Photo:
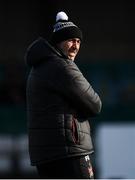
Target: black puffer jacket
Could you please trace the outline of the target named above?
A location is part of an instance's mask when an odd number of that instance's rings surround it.
[[[92,153],[93,149],[90,133],[90,126],[87,118],[93,117],[100,113],[101,107],[101,101],[98,95],[94,91],[91,86],[88,82],[84,77],[78,68],[75,63],[65,57],[56,50],[43,38],[39,38],[29,47],[26,56],[26,60],[27,64],[32,68],[28,77],[26,95],[27,93],[27,104],[28,124],[29,144],[29,148],[31,163],[33,165],[62,158]]]

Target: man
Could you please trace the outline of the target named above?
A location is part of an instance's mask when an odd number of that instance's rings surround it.
[[[28,77],[26,94],[27,94],[28,129],[29,139],[29,149],[31,164],[37,167],[40,178],[61,178],[65,179],[70,178],[86,178],[88,179],[93,178],[93,172],[90,158],[90,154],[93,153],[93,149],[88,118],[91,118],[99,114],[101,109],[101,101],[98,95],[80,71],[76,64],[73,62],[79,50],[82,39],[82,32],[74,23],[68,20],[68,16],[63,12],[59,12],[56,17],[56,22],[50,43],[41,37],[34,42],[28,49],[26,57],[27,64],[32,68]]]

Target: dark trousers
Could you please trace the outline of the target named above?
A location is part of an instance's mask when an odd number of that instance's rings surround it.
[[[53,179],[94,179],[94,177],[91,162],[89,155],[85,156],[80,156],[69,158],[67,158],[42,164],[37,166],[37,170],[40,178]]]

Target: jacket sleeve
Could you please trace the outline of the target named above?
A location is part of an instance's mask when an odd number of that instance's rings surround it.
[[[90,84],[83,75],[75,63],[70,63],[61,67],[57,75],[57,86],[63,95],[70,100],[70,101],[79,111],[82,114],[90,117],[98,115],[100,113],[102,104],[100,98],[96,92],[94,90]]]

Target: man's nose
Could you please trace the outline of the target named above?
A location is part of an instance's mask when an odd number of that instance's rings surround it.
[[[73,47],[76,48],[77,46],[77,42],[75,42],[77,41],[73,42]]]

